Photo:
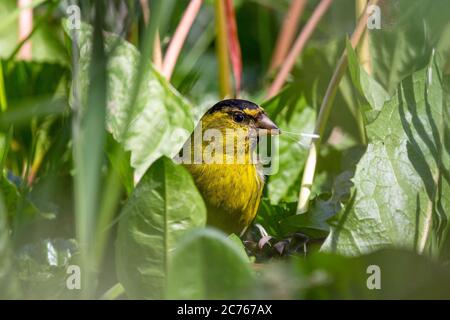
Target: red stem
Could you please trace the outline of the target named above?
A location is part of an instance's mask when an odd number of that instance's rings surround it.
[[[200,9],[202,4],[202,0],[191,0],[175,32],[171,42],[168,48],[165,56],[163,62],[162,73],[169,81],[172,74],[177,60],[187,36],[190,29]]]

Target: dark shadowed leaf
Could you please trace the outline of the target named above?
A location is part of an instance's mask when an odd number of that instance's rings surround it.
[[[448,23],[448,13],[450,9],[450,2],[446,0],[425,1],[421,0],[393,0],[391,1],[382,1],[380,8],[381,28],[369,30],[371,48],[372,68],[375,79],[385,87],[389,93],[393,93],[401,80],[415,71],[426,66],[429,60],[430,54],[443,34],[445,27]]]

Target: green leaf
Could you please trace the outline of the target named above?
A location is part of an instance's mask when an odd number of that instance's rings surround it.
[[[109,34],[105,36],[106,51],[109,52],[108,58],[107,75],[108,92],[107,101],[107,128],[116,140],[123,144],[125,151],[131,151],[131,164],[135,170],[135,176],[140,177],[155,160],[163,155],[173,157],[180,149],[193,129],[192,106],[149,64],[145,70],[138,70],[140,53],[134,46],[115,35]],[[80,51],[79,70],[79,90],[81,94],[81,100],[84,101],[89,83],[88,73],[90,61],[90,57],[92,28],[84,23],[77,34]],[[137,76],[137,72],[143,72],[143,80],[134,106],[129,107],[132,84]]]
[[[285,235],[280,226],[280,221],[294,214],[296,210],[297,206],[297,201],[288,203],[283,201],[276,205],[272,205],[269,199],[265,197],[261,199],[260,207],[257,215],[254,222],[262,225],[269,235],[278,238],[283,238]]]
[[[297,196],[300,185],[299,178],[303,168],[306,157],[309,140],[301,137],[299,133],[312,133],[314,129],[315,115],[315,111],[307,105],[304,98],[295,93],[295,87],[289,87],[280,94],[263,104],[264,107],[272,118],[276,122],[282,133],[279,137],[278,169],[274,174],[270,176],[267,184],[268,196],[272,204],[278,204],[281,200],[288,201],[295,201]],[[294,199],[287,198],[293,191]]]
[[[247,255],[240,250],[234,243],[223,234],[217,231],[210,229],[203,229],[194,231],[186,236],[179,247],[175,251],[169,271],[168,298],[173,299],[237,299],[241,293],[249,287],[252,277],[249,261]]]
[[[239,249],[243,255],[247,256],[246,250],[244,245],[242,241],[239,236],[233,233],[228,236],[228,239],[235,243],[236,245]]]
[[[173,163],[169,158],[162,157],[153,164],[142,178],[125,205],[121,213],[116,244],[116,256],[118,277],[130,298],[149,298],[160,299],[165,297],[170,255],[178,243],[179,238],[187,231],[195,227],[204,226],[206,221],[206,208],[191,176],[186,169]],[[188,265],[187,269],[193,267]]]
[[[428,68],[419,71],[402,81],[394,97],[385,104],[376,120],[366,127],[370,145],[358,164],[353,182],[355,186],[351,200],[342,213],[338,222],[323,245],[324,250],[337,252],[348,255],[355,255],[391,246],[414,249],[421,253],[426,249],[433,251],[439,247],[447,227],[446,223],[450,210],[449,149],[444,147],[450,121],[444,98],[442,83],[442,76],[436,59],[432,59]]]
[[[4,75],[5,89],[8,102],[13,101],[35,98],[40,96],[53,95],[57,89],[60,82],[67,75],[69,70],[65,67],[58,64],[30,61],[9,61],[1,60]]]
[[[28,229],[32,224],[51,219],[53,219],[56,215],[52,212],[42,212],[25,196],[20,193],[16,185],[9,181],[7,177],[0,176],[0,191],[3,195],[4,199],[3,203],[4,205],[9,223],[17,239],[21,236],[25,236],[29,229]]]
[[[347,54],[348,62],[348,67],[351,77],[353,84],[355,84],[359,91],[361,95],[365,97],[369,104],[372,110],[365,110],[367,115],[368,111],[373,111],[377,114],[382,108],[385,102],[389,99],[389,95],[385,90],[378,82],[368,75],[362,66],[358,63],[358,59],[355,52],[352,47],[348,39],[347,38],[346,45]]]
[[[399,0],[395,1],[385,1],[380,7],[381,29],[369,29],[369,34],[371,49],[372,69],[376,80],[384,86],[389,93],[393,93],[401,80],[415,71],[426,66],[429,60],[429,56],[439,40],[448,22],[448,13],[450,9],[450,2],[446,0],[436,0],[432,2],[420,0]]]

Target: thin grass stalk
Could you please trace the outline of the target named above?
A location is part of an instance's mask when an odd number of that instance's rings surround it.
[[[165,76],[167,80],[170,80],[178,58],[184,43],[191,28],[199,12],[203,2],[203,0],[191,0],[183,15],[182,19],[177,27],[173,37],[166,52],[163,62],[162,72],[163,76]]]
[[[153,62],[154,66],[157,71],[162,72],[163,66],[163,57],[161,45],[160,36],[158,31],[157,30],[155,37],[155,41],[153,49],[153,55],[152,53],[153,58]]]
[[[215,16],[216,26],[216,53],[218,64],[218,70],[219,92],[221,98],[228,97],[232,96],[230,81],[230,66],[228,54],[228,46],[227,33],[225,8],[223,0],[215,0],[215,10],[216,18]]]
[[[369,75],[373,74],[372,73],[372,68],[370,52],[369,41],[369,36],[368,32],[365,32],[362,37],[357,47],[357,52],[360,64]],[[356,0],[356,19],[358,20],[364,12],[367,6],[368,0]]]
[[[269,73],[272,72],[280,66],[286,57],[287,53],[291,47],[293,41],[306,4],[306,0],[292,0],[291,4],[287,12],[283,21],[282,27],[278,35],[277,41],[275,47],[274,53],[269,67]]]
[[[372,74],[372,69],[370,53],[369,40],[369,32],[364,32],[360,41],[357,47],[357,53],[359,62],[363,68],[369,75]],[[359,129],[362,144],[367,145],[367,135],[364,123],[363,111],[361,108],[357,108],[356,113],[356,119],[358,126],[358,131]],[[368,0],[356,0],[355,6],[356,18],[355,16],[357,22],[366,9],[367,7]]]
[[[75,190],[76,232],[80,250],[82,276],[82,298],[92,298],[96,288],[96,272],[94,243],[96,219],[99,206],[101,174],[101,168],[105,139],[106,91],[106,56],[104,50],[103,27],[104,8],[101,1],[97,1],[95,7],[95,17],[92,44],[92,58],[90,66],[90,83],[86,107],[83,111],[79,104],[74,125],[74,158],[76,174],[74,178]]]
[[[156,32],[155,41],[152,54],[153,64],[156,70],[160,72],[162,71],[163,60],[162,57],[162,50],[160,40],[159,32],[157,30]],[[149,22],[150,16],[150,9],[148,5],[148,0],[140,0],[140,4],[143,13],[144,23],[147,28]]]
[[[291,50],[287,56],[272,84],[269,89],[268,93],[267,98],[271,98],[279,92],[288,78],[289,74],[294,66],[297,59],[300,55],[305,45],[309,39],[323,16],[331,5],[334,0],[322,0],[315,9],[312,15],[297,38]]]
[[[321,105],[314,132],[319,138],[313,140],[310,146],[304,168],[300,190],[297,211],[298,214],[308,211],[309,199],[314,178],[317,161],[317,156],[322,136],[323,136],[332,107],[339,84],[347,68],[348,63],[346,50],[344,50],[335,70],[328,86],[323,100]],[[368,16],[366,9],[363,15],[361,15],[356,28],[350,39],[351,44],[354,49],[357,46],[366,28]],[[379,1],[377,0],[371,0],[367,6],[374,5]]]
[[[7,101],[5,87],[4,83],[3,66],[2,62],[0,60],[0,111],[2,112],[6,111],[8,106]]]
[[[120,134],[121,137],[127,136],[126,135],[134,113],[134,108],[143,80],[143,70],[148,67],[149,62],[147,58],[154,48],[157,31],[160,27],[161,15],[171,13],[166,11],[170,8],[171,1],[166,0],[152,1],[152,17],[145,29],[143,43],[141,50],[141,58],[135,71],[136,76],[131,88],[130,97],[127,107],[129,111],[125,120],[125,124]],[[106,245],[110,234],[110,227],[120,200],[120,195],[122,191],[122,187],[119,174],[112,167],[106,179],[106,187],[103,192],[99,212],[98,222],[96,226],[95,250],[96,254],[95,259],[97,267],[101,263]],[[122,159],[126,156],[120,145],[116,144],[112,151],[112,157],[116,159]]]

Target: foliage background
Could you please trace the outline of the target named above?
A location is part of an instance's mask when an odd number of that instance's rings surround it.
[[[356,0],[337,0],[332,3],[299,56],[284,88],[269,100],[266,93],[279,70],[268,70],[279,33],[291,1],[240,0],[234,2],[243,67],[241,96],[261,104],[285,133],[280,138],[279,172],[269,177],[256,221],[265,231],[255,226],[242,239],[205,228],[205,206],[188,172],[171,161],[203,112],[222,97],[218,73],[224,72],[216,46],[220,32],[216,33],[217,1],[204,1],[186,39],[169,82],[151,62],[155,34],[159,34],[165,53],[189,2],[181,0],[150,1],[150,19],[147,25],[140,1],[74,1],[81,9],[82,27],[76,33],[69,29],[66,11],[70,1],[32,1],[34,19],[31,58],[22,59],[18,34],[20,10],[15,0],[1,0],[0,13],[0,297],[8,299],[143,298],[262,298],[267,299],[450,298],[448,218],[450,213],[450,148],[449,111],[450,3],[445,0],[380,0],[382,29],[367,30],[371,70],[361,64],[361,46],[354,51],[348,40],[356,26]],[[309,144],[299,140],[299,133],[312,133],[330,80],[345,49],[347,68],[339,85],[321,142],[308,212],[297,215],[298,196]],[[67,290],[68,265],[82,266],[82,290]],[[369,265],[379,265],[382,273],[382,290],[368,290],[366,284]],[[301,33],[320,1],[309,0],[296,30]],[[228,79],[233,85],[231,71],[227,69]]]

